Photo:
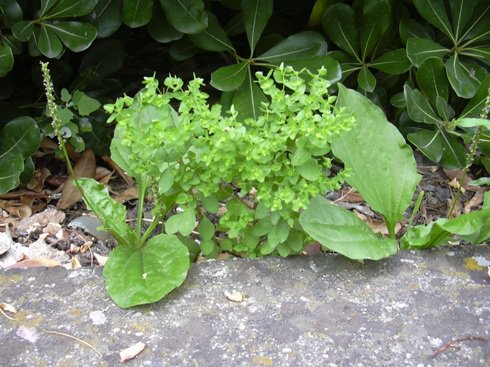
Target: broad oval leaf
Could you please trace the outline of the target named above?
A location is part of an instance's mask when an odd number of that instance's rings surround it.
[[[443,0],[415,0],[414,2],[415,6],[418,11],[426,20],[437,28],[441,31],[448,37],[453,40],[454,38],[452,27],[447,13],[445,5]]]
[[[12,49],[8,46],[6,45],[2,45],[4,46],[0,46],[0,78],[5,76],[9,73],[13,66],[14,62],[14,58],[12,53]]]
[[[368,225],[352,213],[345,209],[331,204],[325,199],[321,197],[315,197],[311,202],[309,206],[300,216],[300,223],[305,232],[327,249],[337,252],[351,259],[358,260],[378,260],[393,255],[397,253],[398,247],[396,240],[383,238],[372,232]]]
[[[404,94],[407,107],[407,111],[411,119],[414,121],[423,123],[438,124],[440,120],[428,100],[421,92],[416,89],[412,89],[408,84],[405,84],[404,89]]]
[[[273,11],[273,0],[241,0],[241,7],[243,15],[243,20],[251,52],[251,56],[253,55],[255,47]]]
[[[135,238],[135,234],[132,230],[126,223],[126,209],[123,204],[116,201],[110,197],[107,188],[102,184],[91,178],[78,178],[77,182],[83,190],[83,197],[86,204],[91,210],[95,212],[103,224],[105,230],[106,230],[114,236],[120,245],[124,245],[130,247],[136,247]]]
[[[407,42],[407,56],[410,60],[414,66],[418,67],[427,59],[432,57],[441,58],[447,54],[448,54],[450,50],[436,43],[429,39],[421,38],[410,38]]]
[[[83,16],[89,14],[94,9],[97,4],[98,0],[86,0],[82,1],[70,0],[59,0],[55,2],[54,1],[52,6],[46,8],[41,12],[41,16],[44,20],[56,18],[77,17]]]
[[[167,18],[160,5],[154,4],[152,17],[147,27],[150,34],[155,41],[162,43],[166,43],[177,40],[182,38],[183,34],[174,28]]]
[[[34,30],[34,23],[31,21],[19,21],[13,25],[11,30],[13,34],[19,41],[23,42],[27,42],[32,37]]]
[[[111,298],[119,307],[124,308],[156,302],[181,285],[185,281],[190,264],[188,249],[176,236],[161,234],[152,238],[141,248],[119,246],[110,253],[109,258],[104,267],[103,275],[105,279],[106,289]]]
[[[280,42],[264,53],[257,57],[257,59],[269,62],[274,64],[278,64],[292,60],[302,59],[310,57],[324,56],[327,51],[327,45],[323,37],[319,33],[311,31],[305,31],[290,36]]]
[[[478,89],[480,82],[476,76],[472,63],[465,63],[460,61],[457,55],[452,55],[446,62],[445,64],[447,76],[452,87],[458,96],[464,98],[468,99],[473,97]]]
[[[37,40],[37,45],[40,52],[44,55],[49,58],[54,58],[58,56],[62,53],[63,49],[63,45],[58,37],[54,31],[48,25],[48,28],[45,24],[41,24],[39,36]]]
[[[50,24],[46,23],[44,26],[51,29],[59,38],[65,46],[74,52],[80,52],[86,50],[90,46],[97,36],[97,30],[92,24],[71,21],[69,22],[54,22]]]
[[[153,0],[140,0],[136,1],[132,0],[123,0],[122,13],[122,20],[125,24],[131,28],[135,28],[140,27],[147,24],[151,20],[152,14]]]
[[[8,155],[0,154],[0,194],[4,194],[11,190],[16,188],[20,183],[20,176],[24,169],[24,160],[21,154],[12,154]]]
[[[386,73],[394,75],[406,73],[411,67],[411,64],[409,60],[406,55],[406,50],[402,48],[390,51],[375,59],[369,66]]]
[[[436,106],[436,97],[440,96],[447,102],[449,94],[448,87],[448,82],[444,64],[442,60],[437,58],[429,58],[422,63],[417,71],[416,76],[417,83],[420,88],[425,94],[433,106]]]
[[[212,13],[208,13],[208,27],[203,31],[201,33],[189,35],[189,39],[198,47],[207,51],[234,51],[233,46],[226,33],[220,24],[216,16]]]
[[[329,7],[324,14],[323,19],[323,28],[329,39],[341,49],[351,56],[357,57],[359,50],[359,40],[358,31],[355,20],[356,16],[353,9],[346,4],[339,3],[341,4],[335,4]]]
[[[377,211],[384,216],[391,234],[394,230],[395,223],[401,219],[406,208],[411,204],[415,188],[420,179],[416,169],[416,163],[411,149],[406,143],[399,131],[387,120],[383,111],[366,97],[339,84],[339,96],[336,106],[345,108],[346,112],[353,114],[357,122],[351,130],[343,133],[332,142],[332,150],[335,156],[342,160],[347,168],[351,169],[352,174],[346,181],[360,193],[373,210]]]
[[[210,84],[215,88],[222,91],[232,91],[238,89],[243,83],[246,77],[248,68],[248,63],[238,63],[240,64],[231,65],[220,68],[214,71],[211,75],[211,80]]]
[[[96,18],[97,36],[100,38],[105,38],[110,36],[117,31],[120,27],[122,23],[122,0],[98,0],[94,12]]]
[[[359,87],[366,91],[370,93],[373,92],[376,86],[376,79],[372,73],[367,66],[362,66],[360,71],[359,72],[357,80]]]
[[[183,33],[190,34],[196,34],[205,30],[208,26],[208,14],[205,10],[203,0],[160,0],[160,3],[168,19],[175,29]]]

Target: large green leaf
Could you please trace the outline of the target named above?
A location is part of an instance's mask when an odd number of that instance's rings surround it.
[[[415,0],[414,3],[418,11],[426,20],[437,28],[441,31],[448,37],[453,40],[453,32],[444,2],[443,0],[433,0],[429,1],[423,0]]]
[[[474,211],[470,213],[461,215],[453,219],[442,218],[427,225],[417,226],[409,229],[402,238],[400,244],[402,249],[427,249],[435,246],[447,244],[454,235],[458,235],[470,243],[476,244],[490,240],[490,208],[485,208],[479,211]]]
[[[16,0],[1,0],[2,10],[2,21],[6,27],[6,28],[10,28],[13,24],[23,19],[23,12],[21,7]]]
[[[480,1],[478,5],[474,8],[473,12],[473,16],[468,25],[467,29],[462,37],[466,44],[467,45],[474,44],[472,43],[482,42],[490,40],[490,30],[488,24],[488,18],[490,14],[490,4],[486,1]]]
[[[24,160],[20,154],[14,154],[6,155],[0,154],[0,194],[3,194],[17,187],[20,183],[20,176],[24,169]]]
[[[391,23],[392,17],[392,13],[391,2],[388,0],[365,0],[363,6],[363,13],[361,19],[360,35],[361,47],[361,56],[362,60],[366,60],[373,50],[379,43],[387,31]]]
[[[77,178],[77,182],[81,187],[84,193],[83,197],[86,204],[91,210],[95,212],[102,223],[105,229],[115,237],[119,245],[124,245],[133,248],[137,248],[136,235],[130,227],[126,223],[126,209],[123,204],[116,201],[110,197],[107,188],[102,184],[91,178]]]
[[[224,29],[223,29],[215,15],[211,13],[208,13],[208,26],[205,30],[200,33],[189,35],[189,39],[198,47],[207,51],[234,51],[233,46]]]
[[[250,118],[250,117],[255,119],[262,113],[260,109],[261,103],[267,101],[267,98],[262,91],[258,85],[254,81],[252,77],[248,71],[247,76],[245,81],[240,88],[233,93],[232,99],[232,103],[235,107],[238,112],[240,119]]]
[[[367,66],[362,66],[359,72],[357,80],[359,87],[366,91],[370,93],[373,92],[376,86],[376,79],[372,73]]]
[[[153,15],[148,25],[148,30],[152,37],[157,41],[161,43],[168,43],[179,39],[184,35],[174,28],[163,11],[160,5],[155,3],[153,9]]]
[[[122,4],[122,0],[98,0],[97,5],[94,9],[94,13],[96,17],[97,34],[99,38],[105,38],[110,36],[119,29],[122,23],[122,10],[121,12]]]
[[[36,152],[41,141],[41,136],[37,124],[31,117],[21,116],[7,123],[0,131],[0,157],[19,154],[24,160]]]
[[[12,50],[9,46],[5,45],[0,45],[0,78],[3,77],[9,73],[13,66],[14,62],[13,53],[12,55]]]
[[[45,24],[41,24],[39,35],[37,41],[37,45],[40,52],[44,55],[49,58],[53,58],[58,57],[62,53],[63,49],[63,45],[58,37],[54,31],[54,30],[49,27],[45,26]]]
[[[454,38],[458,40],[465,29],[468,22],[472,16],[475,7],[479,0],[451,0],[449,2],[452,21],[453,26]]]
[[[442,60],[437,58],[429,58],[422,63],[417,71],[416,76],[417,84],[431,103],[432,106],[436,106],[436,97],[441,96],[447,102],[449,94],[448,89],[448,83],[444,64]]]
[[[323,37],[319,33],[311,31],[304,31],[290,36],[280,42],[264,53],[257,57],[257,59],[276,64],[278,64],[292,60],[302,59],[310,57],[325,56],[327,49],[327,45]]]
[[[442,142],[440,138],[438,138],[439,133],[436,131],[425,130],[421,130],[416,132],[408,134],[407,139],[414,145],[428,158],[433,162],[438,163],[441,161],[443,153],[442,146]]]
[[[241,63],[232,65],[219,68],[211,74],[211,80],[210,84],[215,88],[222,91],[232,91],[238,89],[243,83],[246,77],[247,71],[248,63]]]
[[[186,278],[190,265],[188,249],[176,236],[161,234],[150,239],[144,247],[139,249],[119,246],[111,252],[103,272],[108,294],[119,307],[124,308],[156,302],[182,284]]]
[[[323,18],[323,28],[329,39],[341,49],[351,56],[357,57],[359,50],[359,41],[358,30],[356,24],[356,16],[353,9],[346,4],[340,3],[330,6],[325,12]]]
[[[409,60],[406,55],[406,50],[402,48],[390,51],[377,58],[369,64],[369,66],[386,73],[394,75],[401,74],[407,72],[411,68],[411,64]]]
[[[351,175],[346,181],[360,193],[372,209],[382,214],[386,221],[391,234],[394,229],[395,223],[401,219],[405,210],[411,203],[416,186],[420,178],[416,171],[416,165],[412,151],[396,128],[388,122],[383,111],[366,97],[339,84],[339,96],[336,106],[345,109],[355,117],[357,122],[351,130],[343,133],[332,142],[332,150],[334,155],[342,160],[347,168],[351,170]]]
[[[34,22],[32,21],[23,21],[25,20],[17,22],[13,25],[11,30],[13,34],[19,41],[23,42],[27,42],[32,37],[34,30]]]
[[[412,89],[408,84],[405,84],[404,89],[404,94],[405,100],[407,107],[407,111],[411,119],[416,122],[425,123],[438,124],[440,120],[426,97],[422,93],[416,89]]]
[[[196,34],[205,30],[208,26],[208,14],[205,10],[203,0],[160,0],[161,5],[165,12],[167,18],[173,26],[174,28],[183,33],[190,34]]]
[[[251,56],[253,56],[255,47],[273,11],[273,0],[241,0],[241,7],[243,15],[243,20],[251,52]]]
[[[98,0],[86,0],[82,1],[72,0],[59,0],[57,1],[46,1],[46,7],[42,8],[40,16],[44,20],[56,18],[77,17],[89,14],[94,9],[97,4]]]
[[[97,36],[97,29],[89,23],[74,22],[70,21],[71,22],[54,22],[50,24],[45,23],[44,26],[54,31],[64,45],[74,52],[80,52],[86,50],[90,46]]]
[[[364,222],[352,213],[345,209],[331,204],[325,199],[321,197],[316,197],[311,202],[309,206],[300,216],[300,223],[305,232],[327,249],[333,251],[337,252],[349,258],[357,260],[378,260],[396,254],[398,248],[396,240],[392,239],[385,239],[374,233],[371,230]]]
[[[427,59],[432,57],[441,58],[448,53],[450,50],[436,43],[429,39],[421,38],[410,38],[407,42],[407,46],[406,48],[408,57],[414,66],[418,67]]]
[[[122,10],[122,20],[125,24],[131,28],[135,28],[140,27],[147,24],[151,20],[152,15],[153,0],[124,0]]]
[[[447,76],[452,87],[458,96],[464,98],[468,99],[473,97],[478,89],[480,84],[479,80],[475,77],[474,72],[471,63],[466,63],[462,62],[456,54],[453,55],[447,60],[445,65],[446,67]]]
[[[459,117],[478,117],[481,113],[485,104],[486,99],[488,94],[488,90],[490,86],[490,73],[482,81],[480,86],[478,90],[474,96],[469,102]]]

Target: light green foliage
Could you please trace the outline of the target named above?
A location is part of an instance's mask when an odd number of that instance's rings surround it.
[[[195,78],[185,87],[179,78],[168,77],[164,82],[165,90],[159,91],[158,81],[153,78],[145,78],[145,88],[134,98],[125,97],[105,107],[112,115],[110,120],[118,120],[112,147],[113,159],[131,174],[151,177],[153,193],[164,202],[167,211],[177,204],[186,210],[170,217],[165,226],[167,232],[187,235],[195,228],[195,218],[200,222],[198,228],[209,242],[211,226],[202,224],[208,213],[217,211],[216,204],[221,201],[223,207],[215,233],[225,233],[232,242],[232,251],[254,256],[273,252],[281,246],[281,255],[300,252],[306,236],[292,229],[298,229],[298,211],[307,207],[311,198],[339,187],[344,177],[343,173],[329,178],[330,160],[325,156],[330,150],[330,142],[340,133],[349,129],[353,123],[353,118],[341,112],[335,112],[332,104],[335,98],[328,95],[329,81],[323,78],[327,71],[323,68],[316,74],[310,74],[308,83],[304,80],[303,73],[282,66],[266,74],[257,73],[258,88],[270,99],[261,105],[262,113],[257,119],[239,120],[235,109],[225,112],[218,103],[210,107],[207,102],[208,95],[201,91],[202,79]],[[206,242],[207,253],[216,253],[210,243]],[[290,238],[295,238],[299,243],[291,243]]]

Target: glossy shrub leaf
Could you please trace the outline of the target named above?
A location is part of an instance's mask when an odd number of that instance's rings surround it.
[[[339,3],[330,6],[323,15],[323,28],[329,39],[337,46],[349,55],[354,56],[358,55],[359,51],[359,37],[356,22],[356,15],[351,7],[346,4]]]
[[[480,1],[478,5],[473,9],[473,16],[470,21],[464,34],[463,40],[468,41],[472,43],[476,41],[481,42],[490,40],[490,33],[488,30],[488,17],[490,14],[490,4],[486,1]],[[463,9],[463,11],[467,11],[469,9]]]
[[[13,66],[14,62],[14,58],[12,53],[12,49],[8,46],[7,45],[4,45],[0,46],[0,78],[5,76],[9,73]]]
[[[357,80],[359,87],[366,91],[370,93],[373,92],[376,86],[376,79],[372,73],[367,66],[362,66],[359,72]]]
[[[204,31],[208,26],[208,14],[205,10],[203,0],[160,0],[160,3],[165,12],[167,18],[173,26],[174,28],[183,33],[190,34],[195,34]]]
[[[24,169],[24,160],[20,154],[8,154],[8,155],[4,153],[0,153],[0,194],[4,194],[11,190],[16,188],[20,183],[20,176]]]
[[[251,51],[252,56],[258,41],[268,21],[272,14],[273,8],[273,0],[242,0],[241,3],[242,14],[248,41]]]
[[[430,23],[437,28],[452,40],[453,34],[452,28],[446,9],[445,5],[443,0],[433,0],[429,1],[421,0],[415,0],[414,4],[418,12]]]
[[[486,119],[478,118],[461,118],[457,120],[456,121],[456,125],[463,128],[476,127],[481,126],[486,129],[490,131],[490,120]]]
[[[369,66],[381,71],[386,73],[395,75],[405,73],[411,68],[411,64],[409,59],[407,58],[405,49],[401,48],[396,50],[389,51],[381,56],[375,59]]]
[[[406,48],[407,52],[407,56],[414,66],[418,67],[427,59],[432,57],[441,58],[445,55],[449,53],[450,50],[429,39],[421,38],[412,38],[408,39]]]
[[[232,91],[238,89],[243,83],[246,77],[248,68],[248,63],[241,63],[232,65],[219,68],[211,74],[211,80],[210,84],[215,88],[222,91]]]
[[[414,133],[407,134],[407,139],[415,146],[428,158],[433,162],[439,163],[442,158],[443,153],[442,146],[442,142],[440,138],[438,138],[438,131],[421,130]]]
[[[22,20],[23,12],[21,7],[16,0],[4,0],[1,2],[2,6],[2,20],[5,26],[9,28],[16,22]]]
[[[107,292],[115,303],[122,308],[151,303],[158,301],[183,283],[186,278],[190,265],[188,248],[175,236],[171,235],[159,234],[148,241],[143,248],[126,247],[120,246],[112,250],[103,271]]]
[[[110,197],[107,188],[102,184],[91,178],[78,178],[77,181],[84,193],[83,197],[86,204],[91,210],[95,212],[106,230],[114,236],[118,242],[118,244],[130,247],[136,246],[135,239],[135,235],[130,227],[126,223],[126,209],[123,204],[116,201]]]
[[[452,87],[458,96],[464,98],[468,99],[473,97],[478,89],[480,83],[478,79],[473,75],[474,71],[472,68],[470,63],[466,64],[461,62],[457,55],[452,55],[445,63],[446,68],[447,76]]]
[[[60,55],[63,50],[63,46],[60,40],[52,28],[48,27],[43,24],[41,24],[39,36],[37,40],[37,45],[41,53],[45,56],[49,58],[54,58]]]
[[[44,3],[48,6],[42,9],[41,13],[41,17],[45,19],[61,18],[72,17],[78,17],[89,14],[94,9],[97,4],[97,0],[86,0],[82,1],[68,0],[60,0],[56,1],[47,1]],[[51,4],[52,6],[48,5]]]
[[[416,122],[437,124],[440,120],[433,109],[428,100],[421,92],[416,89],[412,89],[408,84],[405,84],[404,89],[404,94],[408,113],[411,119]]]
[[[153,0],[140,0],[136,1],[130,0],[123,0],[122,13],[122,20],[125,24],[131,28],[136,28],[145,25],[150,21],[152,14]]]
[[[122,0],[98,0],[95,8],[94,9],[94,13],[96,17],[97,36],[100,38],[105,38],[110,36],[116,32],[120,27],[122,23]]]
[[[479,88],[474,96],[468,103],[459,117],[479,117],[483,109],[490,85],[490,73],[482,80]]]
[[[359,62],[352,56],[348,55],[341,51],[331,51],[326,55],[336,60],[340,64],[342,76],[342,79],[344,79],[354,72],[360,70]]]
[[[11,30],[13,34],[18,40],[22,42],[26,42],[32,37],[34,30],[34,22],[30,21],[19,21],[13,25]]]
[[[211,13],[208,13],[208,27],[203,31],[199,33],[195,34],[189,35],[189,39],[198,47],[207,51],[232,51],[234,50],[233,46],[226,33],[224,29],[223,29],[215,15]]]
[[[194,210],[190,209],[186,209],[184,212],[172,215],[165,223],[165,231],[169,234],[173,234],[178,232],[184,236],[187,236],[191,234],[196,225],[196,222]]]
[[[440,96],[436,96],[436,110],[438,114],[444,122],[449,122],[454,117],[455,113],[454,109],[448,104],[444,98]]]
[[[325,199],[321,197],[316,197],[311,202],[309,206],[300,216],[300,223],[305,232],[327,249],[333,251],[337,252],[351,259],[358,260],[378,260],[397,253],[398,246],[396,241],[392,239],[382,238],[378,235],[372,232],[370,228],[360,219],[354,214],[343,208],[331,204]]]
[[[323,37],[319,33],[311,31],[305,31],[290,36],[280,42],[264,53],[257,57],[257,59],[269,62],[275,64],[285,63],[291,60],[300,59],[311,57],[324,56],[327,50],[327,45]]]
[[[250,117],[255,118],[262,113],[260,109],[261,103],[267,101],[266,97],[258,85],[253,81],[252,77],[248,74],[245,81],[240,88],[235,91],[232,97],[232,103],[235,107],[238,112],[241,119],[244,119]]]
[[[451,19],[452,21],[454,38],[458,40],[465,30],[466,26],[471,18],[474,12],[475,6],[478,4],[479,0],[451,0],[449,2]]]
[[[405,45],[409,38],[415,37],[429,39],[432,37],[428,32],[428,28],[424,26],[417,21],[408,17],[404,16],[400,22],[399,28],[400,38]]]
[[[54,22],[51,24],[45,24],[45,26],[51,29],[58,37],[67,48],[74,52],[80,52],[86,50],[93,42],[97,35],[97,29],[93,26],[91,24],[78,22]]]
[[[372,209],[382,214],[387,222],[388,228],[394,229],[395,223],[401,219],[404,212],[411,203],[415,188],[420,179],[416,171],[416,164],[412,151],[396,128],[388,122],[382,110],[367,98],[358,93],[339,84],[339,95],[336,107],[345,108],[348,113],[352,113],[357,122],[351,130],[343,133],[332,142],[332,150],[335,156],[342,160],[346,168],[351,169],[352,174],[346,181],[359,192]]]
[[[402,238],[400,244],[401,248],[406,249],[427,249],[435,246],[447,244],[451,240],[454,235],[459,235],[460,237],[473,244],[481,243],[490,239],[490,208],[484,208],[484,209],[461,215],[453,219],[440,218],[436,221],[426,225],[417,226],[409,229]]]
[[[448,83],[444,64],[442,60],[437,58],[429,58],[422,63],[416,73],[417,84],[427,97],[432,106],[436,106],[436,97],[440,95],[446,102],[448,99],[449,92],[448,89]]]
[[[92,44],[92,45],[84,54],[80,66],[80,71],[94,73],[100,79],[106,78],[119,70],[123,63],[124,59],[124,45],[122,41],[114,39],[106,39],[102,40],[98,40]]]
[[[391,21],[392,14],[391,2],[388,0],[365,0],[363,6],[363,11],[361,19],[360,35],[361,49],[361,57],[364,61],[371,53],[389,28]]]
[[[153,14],[151,20],[148,25],[148,30],[153,39],[161,43],[168,43],[180,39],[184,34],[175,29],[169,21],[167,17],[159,4],[155,3],[153,9]]]
[[[339,62],[329,55],[320,56],[302,59],[290,60],[283,63],[286,65],[292,66],[295,70],[300,70],[304,68],[308,69],[310,72],[315,73],[321,68],[324,67],[327,71],[326,75],[322,76],[326,79],[329,80],[332,84],[342,79],[342,70]],[[308,81],[308,76],[303,74],[304,79]]]
[[[41,141],[41,136],[36,122],[30,117],[26,116],[22,116],[11,121],[4,125],[0,132],[0,156],[3,156],[19,154],[24,159],[28,158],[37,151]]]

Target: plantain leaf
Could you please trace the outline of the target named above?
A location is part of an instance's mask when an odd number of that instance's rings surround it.
[[[119,307],[124,308],[156,302],[182,284],[186,278],[190,265],[188,248],[174,235],[160,234],[150,239],[143,248],[138,248],[119,246],[110,253],[109,258],[104,267],[103,275],[105,279],[106,289],[111,298]]]
[[[175,29],[183,33],[190,34],[196,34],[205,30],[208,26],[208,14],[205,10],[203,0],[160,0],[160,3],[168,19]]]
[[[253,55],[256,45],[272,14],[273,8],[273,0],[241,0],[241,8],[243,16],[243,20],[251,52],[251,56]]]
[[[211,80],[210,84],[215,88],[222,91],[232,91],[238,89],[243,83],[246,77],[248,68],[248,63],[240,63],[238,64],[222,67],[214,71],[211,75]]]
[[[345,52],[353,57],[357,57],[359,50],[359,40],[358,31],[355,20],[356,16],[353,9],[346,4],[340,3],[328,7],[323,17],[323,28],[329,39],[337,46]]]
[[[203,31],[201,33],[189,35],[189,39],[198,47],[207,51],[234,51],[233,46],[226,33],[220,24],[218,20],[214,14],[208,12],[208,27]]]
[[[339,96],[336,106],[345,109],[348,113],[352,113],[357,122],[351,130],[343,133],[332,142],[332,150],[335,156],[342,160],[346,168],[350,169],[352,173],[347,179],[348,183],[360,193],[372,209],[382,214],[386,220],[390,235],[394,235],[394,225],[401,219],[406,208],[411,204],[415,188],[420,178],[416,171],[416,164],[411,150],[399,132],[392,124],[388,122],[383,111],[366,97],[339,84]]]
[[[93,26],[91,24],[71,21],[69,22],[54,22],[50,24],[46,23],[43,25],[55,33],[65,46],[74,52],[80,52],[85,50],[90,46],[97,36],[97,29]]]
[[[407,111],[411,119],[416,122],[425,123],[438,124],[440,120],[434,111],[427,98],[421,93],[417,89],[413,89],[407,84],[405,84],[404,89],[404,94],[407,107]]]
[[[147,24],[151,20],[152,14],[153,0],[140,0],[136,1],[132,0],[123,0],[122,13],[122,20],[125,24],[131,28],[135,28],[140,27]]]
[[[414,66],[419,67],[426,59],[434,57],[437,58],[441,58],[447,54],[448,54],[450,50],[436,43],[429,39],[421,38],[410,38],[407,42],[406,52],[407,50],[407,56]]]
[[[396,240],[390,239],[384,239],[372,232],[370,228],[360,219],[349,211],[341,207],[330,204],[327,200],[321,197],[316,197],[311,202],[309,206],[300,216],[300,223],[305,232],[327,249],[333,251],[337,252],[351,259],[358,260],[378,260],[397,253],[398,247]]]
[[[416,73],[417,84],[427,97],[432,106],[436,106],[436,97],[440,95],[446,102],[448,99],[448,82],[444,64],[442,60],[437,58],[429,58],[422,63]]]
[[[304,31],[290,36],[280,42],[264,53],[257,57],[258,60],[266,61],[275,64],[279,64],[283,62],[287,62],[293,60],[302,59],[311,57],[324,56],[327,50],[327,46],[323,37],[318,33],[311,31]]]
[[[406,50],[402,48],[390,51],[377,58],[369,64],[369,66],[388,74],[396,75],[405,73],[411,68],[411,64],[409,60],[406,55]]]

